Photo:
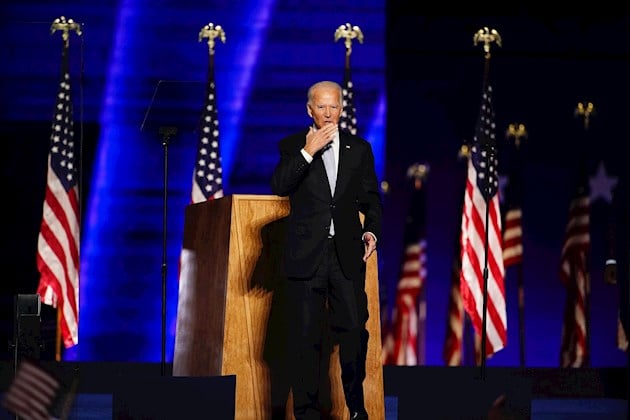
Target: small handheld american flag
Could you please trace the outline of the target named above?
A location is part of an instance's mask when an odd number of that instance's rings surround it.
[[[60,388],[60,383],[56,378],[34,362],[24,358],[20,363],[17,369],[16,374],[2,402],[6,409],[25,419],[42,420],[48,420],[53,418],[52,412],[54,401]]]

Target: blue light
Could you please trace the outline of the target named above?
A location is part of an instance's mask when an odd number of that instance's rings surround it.
[[[370,125],[367,132],[367,139],[371,142],[375,159],[375,163],[378,179],[383,181],[385,172],[385,135],[384,135],[386,128],[385,120],[386,112],[386,95],[384,91],[381,91],[377,102],[375,105],[372,119],[370,121]]]
[[[140,0],[126,0],[119,8],[113,47],[108,69],[101,118],[102,129],[95,160],[83,231],[82,249],[79,344],[64,353],[65,360],[159,361],[161,357],[162,282],[163,228],[164,211],[168,212],[166,239],[167,257],[165,274],[167,278],[166,360],[172,360],[177,304],[177,261],[183,228],[183,210],[189,199],[193,153],[196,142],[190,134],[180,133],[166,151],[156,133],[140,132],[140,126],[157,80],[204,80],[206,67],[200,64],[195,70],[169,68],[166,61],[155,67],[155,59],[167,51],[177,51],[192,63],[206,57],[192,40],[188,48],[165,35],[146,37],[147,33],[157,35],[150,22],[156,21],[168,27],[168,21],[183,17],[163,9],[160,17],[154,16],[156,8]],[[261,3],[251,1],[252,7],[231,11],[219,19],[232,43],[230,50],[217,50],[216,74],[221,125],[221,147],[225,179],[229,179],[232,158],[239,142],[239,127],[264,34],[274,2],[269,0]],[[164,207],[164,171],[168,171],[168,201]],[[193,41],[199,28],[208,22],[201,22],[189,32]],[[244,32],[238,36],[230,36],[230,27]],[[167,152],[169,168],[165,167],[164,157]],[[168,57],[177,65],[176,57]]]

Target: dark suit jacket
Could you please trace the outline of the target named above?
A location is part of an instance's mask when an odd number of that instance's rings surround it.
[[[343,272],[351,280],[365,279],[365,264],[362,259],[364,252],[363,233],[367,231],[374,233],[378,239],[381,233],[382,204],[371,145],[364,139],[341,131],[337,182],[334,196],[331,196],[325,167],[319,151],[309,165],[300,151],[304,147],[307,130],[300,132],[282,139],[279,144],[280,159],[274,170],[271,181],[273,194],[290,197],[290,214],[287,221],[287,239],[284,262],[284,268],[286,276],[303,278],[312,276],[320,264],[332,217],[335,228],[335,240]],[[365,216],[363,226],[360,219],[359,211]]]

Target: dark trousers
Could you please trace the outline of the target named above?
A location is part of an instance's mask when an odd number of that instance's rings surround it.
[[[322,402],[326,405],[330,400],[330,395],[319,395],[323,391],[329,392],[329,387],[321,387],[322,379],[327,378],[328,372],[327,358],[333,345],[338,343],[341,371],[341,377],[346,403],[350,411],[360,411],[364,409],[363,384],[365,376],[368,336],[365,326],[368,317],[367,298],[365,291],[365,278],[357,279],[348,279],[342,273],[337,256],[333,239],[329,239],[322,264],[312,278],[302,279],[289,279],[287,286],[288,299],[290,379],[293,395],[294,413],[297,420],[308,419],[319,420],[330,407],[322,406]]]

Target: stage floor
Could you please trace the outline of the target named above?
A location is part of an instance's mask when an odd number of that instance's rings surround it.
[[[487,368],[482,372],[479,368],[463,367],[406,367],[384,366],[385,416],[380,420],[451,419],[475,419],[496,418],[544,420],[553,419],[628,419],[628,401],[630,377],[626,368],[593,369],[509,368]],[[86,420],[117,419],[233,419],[235,376],[196,378],[171,377],[171,365],[166,365],[163,375],[160,363],[63,363],[54,365],[66,378],[76,378],[76,392],[73,396],[69,419]],[[0,391],[5,392],[13,377],[13,363],[3,361],[0,365]],[[16,418],[3,408],[0,411],[0,420]]]

